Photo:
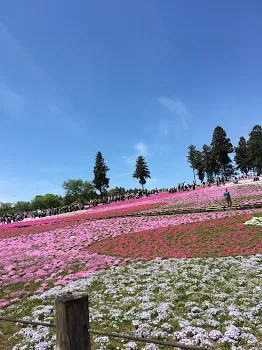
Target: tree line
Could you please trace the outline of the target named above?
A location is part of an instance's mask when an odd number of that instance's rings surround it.
[[[202,181],[206,178],[208,182],[213,183],[216,176],[223,176],[227,178],[240,172],[246,176],[251,170],[261,175],[262,169],[262,127],[259,125],[255,125],[252,129],[247,140],[242,136],[240,137],[237,147],[233,146],[225,131],[221,126],[217,126],[214,130],[210,145],[206,144],[202,145],[202,150],[198,150],[195,146],[191,144],[188,149],[187,159],[193,171],[195,177],[195,171],[200,181]],[[234,153],[234,164],[229,155]]]
[[[100,151],[96,155],[94,169],[94,176],[93,181],[85,181],[81,179],[69,179],[63,182],[62,186],[65,191],[65,196],[61,196],[50,194],[36,196],[31,202],[19,201],[15,204],[11,203],[0,203],[0,216],[7,214],[12,214],[33,211],[39,209],[43,209],[56,208],[70,205],[73,203],[79,203],[83,204],[88,203],[90,200],[99,199],[98,190],[100,192],[100,200],[102,200],[103,196],[115,196],[123,194],[127,192],[134,192],[135,194],[140,190],[136,189],[131,189],[127,190],[122,187],[118,187],[108,190],[110,179],[107,174],[110,169],[105,163],[104,159]],[[133,177],[138,179],[143,189],[147,179],[150,178],[150,172],[144,157],[139,156],[136,161],[135,170],[133,174]]]

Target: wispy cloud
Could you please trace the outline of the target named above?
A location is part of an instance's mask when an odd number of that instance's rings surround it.
[[[188,119],[190,116],[190,114],[186,106],[182,101],[168,98],[169,97],[159,97],[158,100],[159,103],[166,108],[172,113],[179,117],[182,123],[183,128],[186,130],[188,129]]]
[[[172,133],[173,129],[176,125],[175,121],[172,121],[166,117],[164,118],[160,118],[157,120],[151,123],[144,128],[145,133],[151,138],[152,145],[151,146],[152,151],[149,153],[156,154],[157,154],[165,152],[169,150],[170,148],[170,136]]]
[[[125,173],[114,175],[110,177],[112,179],[116,178],[123,177],[127,176],[132,175],[132,172],[129,172]]]
[[[136,150],[139,154],[139,155],[143,156],[147,156],[148,154],[148,146],[142,142],[138,142],[140,143],[135,144],[135,148]]]
[[[133,165],[134,165],[136,160],[136,156],[122,156],[122,157],[126,164]]]
[[[138,156],[142,156],[145,157],[149,155],[148,147],[145,143],[141,142],[139,142],[134,145],[135,152],[136,153],[130,156],[122,156],[122,157],[127,164],[131,165],[135,165],[136,160]]]

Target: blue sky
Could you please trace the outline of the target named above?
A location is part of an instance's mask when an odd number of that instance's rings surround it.
[[[49,193],[64,194],[61,185],[67,178],[80,178],[92,180],[95,155],[100,150],[110,168],[111,186],[135,187],[139,185],[132,177],[135,157],[145,155],[152,177],[147,187],[167,187],[176,185],[181,181],[192,181],[192,172],[186,160],[187,147],[192,143],[198,146],[211,141],[213,129],[218,125],[223,126],[234,145],[241,135],[247,136],[253,126],[262,122],[262,22],[260,16],[262,12],[261,0],[179,1],[173,0],[157,1],[153,0],[111,1],[24,0],[15,2],[2,0],[0,6],[0,86],[1,150],[0,201],[31,200],[35,195]]]

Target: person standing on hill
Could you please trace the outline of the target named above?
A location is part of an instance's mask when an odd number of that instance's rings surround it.
[[[232,206],[232,202],[230,194],[227,189],[226,187],[224,194],[223,195],[227,203],[228,207],[231,207]]]

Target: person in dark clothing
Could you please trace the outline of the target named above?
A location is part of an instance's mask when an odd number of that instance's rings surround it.
[[[230,194],[227,189],[226,189],[223,195],[225,199],[228,206],[229,207],[231,207],[232,206],[232,202]]]

